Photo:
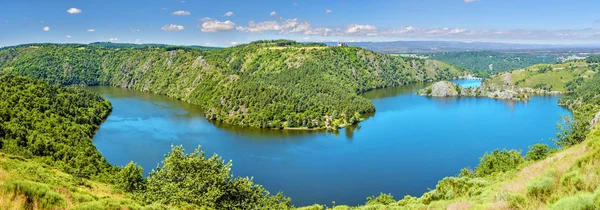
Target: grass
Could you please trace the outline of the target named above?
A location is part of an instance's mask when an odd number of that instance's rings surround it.
[[[38,162],[34,160],[24,159],[18,156],[8,155],[4,153],[0,153],[0,209],[38,209],[42,210],[47,209],[141,209],[143,206],[131,199],[131,195],[115,192],[111,185],[88,180],[80,180],[49,166]]]

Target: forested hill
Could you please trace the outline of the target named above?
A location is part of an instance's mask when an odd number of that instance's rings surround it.
[[[328,128],[333,129],[360,121],[362,115],[376,111],[373,104],[357,94],[373,89],[432,80],[451,79],[459,74],[458,70],[442,62],[437,61],[380,54],[354,47],[330,47],[320,44],[302,44],[285,40],[272,41],[260,41],[230,48],[207,50],[184,48],[110,48],[92,45],[30,45],[0,50],[0,74],[21,75],[44,79],[54,84],[69,85],[108,85],[129,88],[166,95],[198,105],[205,109],[205,115],[209,119],[236,125],[267,128]]]
[[[434,59],[446,62],[475,72],[479,72],[480,76],[484,77],[495,72],[502,72],[526,67],[537,64],[544,64],[555,63],[558,61],[556,56],[548,55],[533,55],[529,54],[507,53],[487,51],[467,51],[465,52],[446,52],[423,54],[424,55]]]

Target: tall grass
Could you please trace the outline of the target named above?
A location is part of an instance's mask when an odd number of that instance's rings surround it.
[[[12,197],[17,197],[20,195],[24,195],[27,199],[26,206],[33,206],[35,205],[42,209],[46,209],[65,208],[65,198],[60,194],[52,190],[48,185],[41,183],[29,181],[14,180],[5,183],[1,186],[3,191],[8,194],[12,194]]]

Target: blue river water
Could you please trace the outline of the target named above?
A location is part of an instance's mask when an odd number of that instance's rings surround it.
[[[449,98],[439,99],[423,97],[414,93],[425,84],[419,84],[378,90],[364,94],[376,107],[377,113],[356,126],[343,129],[338,132],[319,132],[246,129],[210,123],[202,115],[202,111],[197,107],[165,97],[131,90],[108,87],[92,87],[88,89],[99,93],[112,102],[113,112],[94,137],[94,143],[111,164],[124,165],[132,160],[143,166],[146,174],[158,165],[172,145],[183,145],[189,153],[199,145],[209,155],[216,153],[226,160],[233,160],[233,175],[251,177],[272,192],[282,191],[297,206],[309,205],[314,203],[355,205],[365,203],[366,197],[384,192],[391,193],[398,199],[406,195],[420,196],[444,177],[456,175],[464,167],[474,167],[485,152],[500,148],[527,150],[528,146],[537,143],[554,144],[548,139],[556,133],[555,125],[561,115],[569,114],[569,111],[557,105],[560,96],[534,97],[529,102],[513,102],[482,98]]]

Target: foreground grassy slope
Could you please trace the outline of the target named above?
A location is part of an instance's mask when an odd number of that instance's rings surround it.
[[[0,209],[10,210],[25,209],[119,209],[123,208],[132,209],[139,209],[143,206],[129,198],[130,194],[115,192],[112,186],[104,183],[78,178],[42,163],[17,156],[0,153]]]
[[[418,82],[453,78],[459,74],[458,70],[442,62],[430,60],[385,55],[354,47],[328,47],[317,44],[301,44],[290,41],[262,41],[225,49],[207,50],[168,48],[117,49],[86,45],[34,45],[0,50],[0,74],[15,74],[44,79],[54,84],[69,85],[108,85],[129,88],[166,95],[201,106],[207,118],[235,125],[268,128],[323,128],[334,129],[360,121],[365,114],[373,113],[375,109],[372,103],[358,94],[369,90]]]

